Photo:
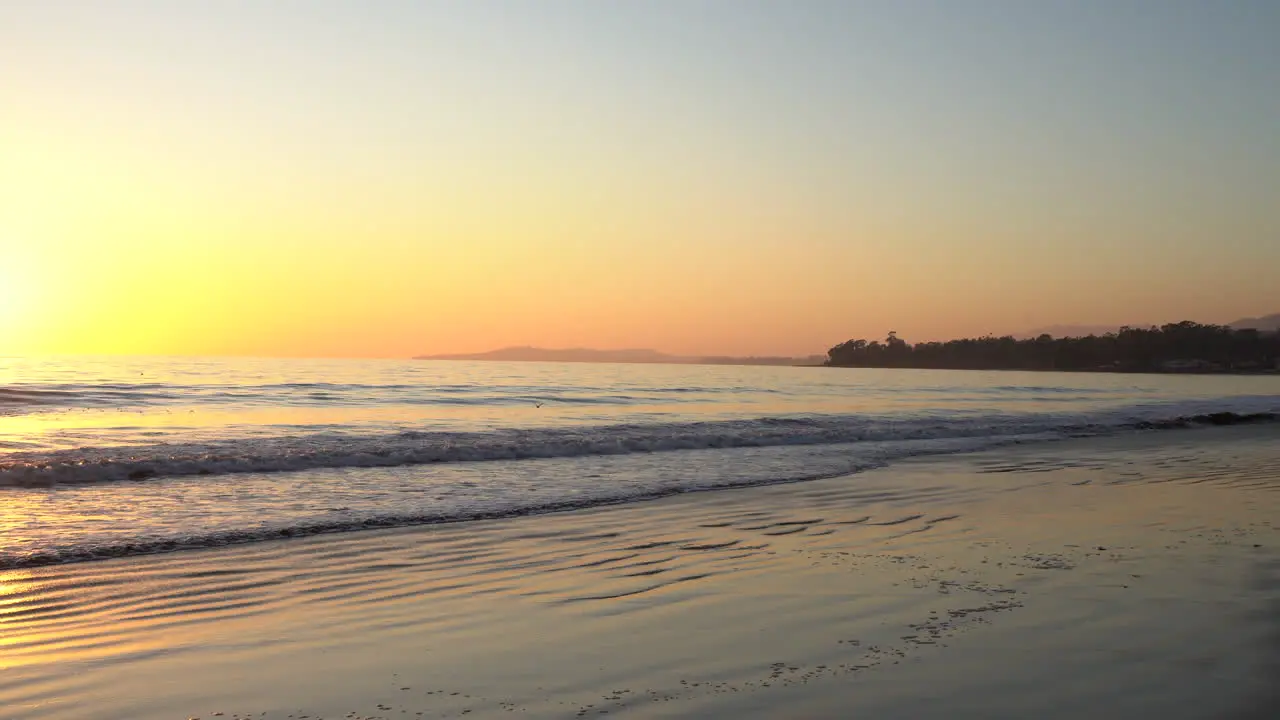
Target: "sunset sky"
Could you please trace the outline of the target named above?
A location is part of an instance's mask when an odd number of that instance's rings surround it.
[[[1231,320],[1280,310],[1280,1],[1086,1],[790,2],[727,0],[455,2],[0,0],[0,354],[115,353],[396,356],[484,350],[505,345],[651,347],[675,353],[809,354],[855,336],[881,337],[891,329],[912,341],[1015,331],[1053,324]]]

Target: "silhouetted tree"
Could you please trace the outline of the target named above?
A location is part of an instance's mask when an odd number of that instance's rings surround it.
[[[859,339],[845,341],[829,350],[826,365],[848,367],[892,367],[954,369],[1108,370],[1135,372],[1172,371],[1247,371],[1276,369],[1280,354],[1280,333],[1268,333],[1185,321],[1147,328],[1122,327],[1118,332],[1080,337],[1054,338],[1046,333],[1027,340],[988,336],[910,345],[891,330],[884,342]]]

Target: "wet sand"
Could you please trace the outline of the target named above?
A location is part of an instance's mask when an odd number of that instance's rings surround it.
[[[1280,532],[1280,431],[1271,427],[1149,432],[1124,438],[1067,441],[919,461],[832,480],[678,496],[650,502],[534,517],[336,535],[3,573],[0,579],[0,719],[579,717],[876,718],[1094,717],[1265,718],[1280,716]]]

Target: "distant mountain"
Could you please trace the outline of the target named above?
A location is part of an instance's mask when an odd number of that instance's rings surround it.
[[[697,364],[714,365],[752,365],[775,366],[815,366],[822,365],[826,359],[826,355],[812,355],[804,357],[769,356],[750,356],[744,357],[722,356],[708,356],[693,358],[689,361]]]
[[[1229,326],[1235,329],[1256,329],[1267,332],[1273,332],[1280,331],[1280,313],[1277,313],[1255,318],[1245,318],[1229,323]]]
[[[631,363],[646,364],[660,363],[675,364],[746,365],[775,365],[780,366],[821,364],[826,356],[812,356],[801,358],[784,357],[676,356],[649,349],[633,349],[603,350],[586,348],[550,349],[524,346],[505,348],[481,353],[416,356],[416,360],[498,361],[517,362]]]
[[[526,346],[504,348],[486,352],[469,354],[454,354],[419,356],[413,359],[424,360],[514,361],[519,362],[577,362],[600,363],[690,363],[692,359],[669,355],[650,349],[633,349],[603,350],[584,348],[556,349],[546,349]]]

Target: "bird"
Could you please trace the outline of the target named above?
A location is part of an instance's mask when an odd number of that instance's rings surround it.
[[[542,402],[535,402],[535,408],[540,408],[544,405],[543,404]]]

